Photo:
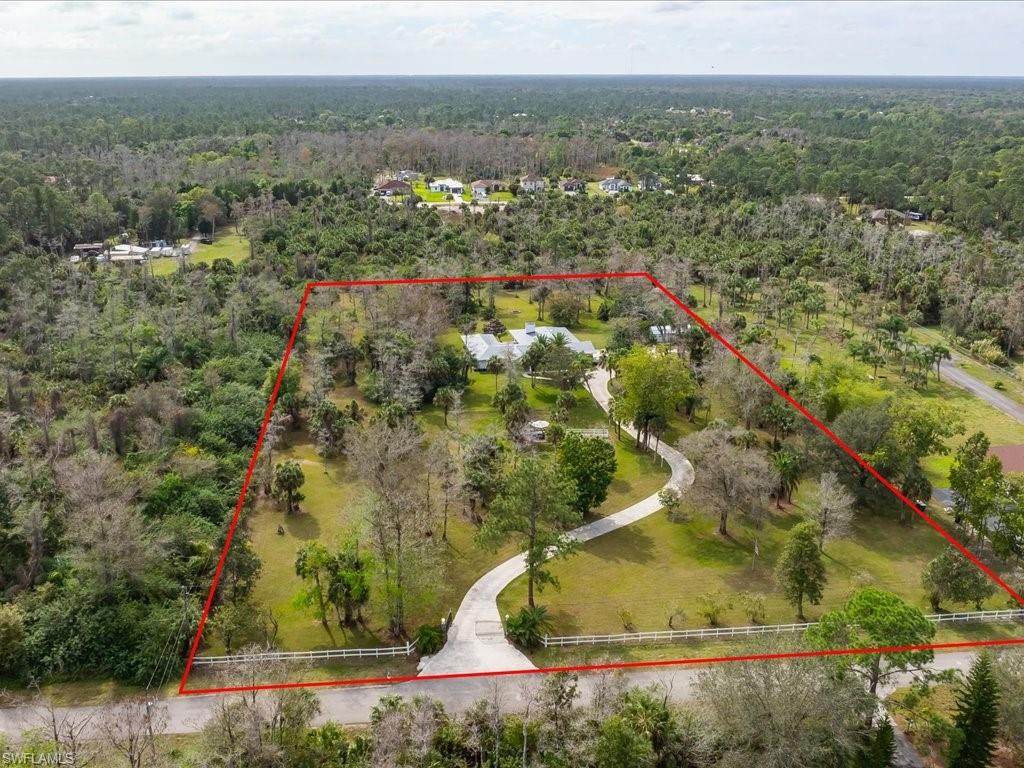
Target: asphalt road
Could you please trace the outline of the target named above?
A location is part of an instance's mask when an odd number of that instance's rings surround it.
[[[948,381],[970,392],[983,401],[1013,418],[1024,423],[1024,407],[1020,404],[986,384],[957,366],[956,362],[957,358],[955,356],[953,361],[942,361],[940,368],[942,376]]]
[[[503,711],[519,710],[543,678],[539,673],[498,678],[486,677],[447,680],[415,681],[381,686],[358,686],[330,688],[316,691],[321,703],[321,713],[316,722],[332,721],[340,724],[351,725],[367,723],[372,709],[382,696],[396,694],[408,699],[420,694],[442,699],[448,712],[459,715],[481,698],[498,698]],[[701,666],[692,665],[623,671],[624,680],[631,687],[657,685],[673,700],[682,701],[690,697]],[[182,734],[199,731],[223,696],[214,694],[172,697],[160,703],[167,708],[168,726],[165,733]],[[31,706],[0,709],[0,733],[16,738],[26,728],[38,725]],[[931,668],[936,671],[951,669],[967,670],[975,654],[967,652],[938,653]],[[586,704],[602,680],[615,673],[601,672],[580,673],[579,684],[581,703]],[[81,718],[100,715],[101,707],[71,707],[58,710],[58,714]],[[893,687],[908,683],[911,676],[902,676]]]

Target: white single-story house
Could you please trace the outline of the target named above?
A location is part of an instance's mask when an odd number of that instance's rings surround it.
[[[528,174],[520,178],[520,189],[525,192],[534,192],[543,190],[546,185],[545,179],[535,174]]]
[[[482,179],[471,182],[472,195],[475,200],[486,200],[490,194],[501,191],[506,187],[500,180],[490,179]]]
[[[567,328],[561,327],[537,326],[533,323],[527,323],[525,328],[509,330],[510,335],[514,338],[512,342],[501,342],[493,334],[468,334],[461,337],[465,347],[473,358],[477,370],[485,370],[490,359],[496,357],[503,360],[509,358],[516,361],[523,356],[528,348],[541,337],[551,339],[559,334],[564,337],[568,347],[575,353],[596,356],[597,350],[592,342],[579,340]]]
[[[629,182],[624,179],[615,177],[610,177],[599,182],[599,187],[607,193],[612,194],[629,191],[633,188]]]
[[[398,180],[407,182],[417,180],[420,178],[420,173],[406,169],[397,171],[396,177]]]
[[[429,190],[436,192],[449,193],[455,195],[462,195],[464,188],[463,183],[451,178],[445,178],[443,179],[437,179],[429,183]]]

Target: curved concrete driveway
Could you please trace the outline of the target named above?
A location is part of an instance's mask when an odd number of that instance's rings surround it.
[[[525,556],[521,554],[500,564],[475,582],[464,598],[454,618],[446,644],[439,653],[424,660],[420,674],[427,675],[524,669],[535,668],[529,659],[506,640],[497,606],[497,597],[502,590],[526,571]],[[657,492],[623,510],[572,530],[567,535],[580,543],[616,530],[649,516],[662,508]],[[678,451],[662,442],[657,451],[671,467],[671,477],[666,485],[684,489],[694,482],[692,464]],[[602,369],[597,369],[590,374],[587,385],[598,404],[607,412],[610,404],[609,373]],[[623,427],[626,432],[635,437],[633,429]]]

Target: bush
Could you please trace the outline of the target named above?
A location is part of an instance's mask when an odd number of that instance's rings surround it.
[[[985,338],[974,341],[970,346],[970,350],[972,354],[986,362],[993,365],[1003,366],[1008,363],[1007,359],[1001,350],[992,339]]]
[[[697,601],[699,605],[698,614],[705,618],[710,626],[715,627],[719,625],[721,614],[733,607],[731,601],[719,592],[709,592],[698,596]]]
[[[0,604],[0,673],[9,673],[14,671],[21,654],[21,647],[25,636],[24,613],[18,606],[11,604]]]
[[[766,617],[765,595],[758,593],[745,592],[740,595],[740,600],[745,614],[751,624],[764,624]]]
[[[542,637],[550,631],[552,624],[546,610],[543,606],[523,607],[518,614],[505,619],[505,631],[508,638],[515,644],[527,649],[537,648],[541,645]]]
[[[441,630],[438,626],[431,624],[423,624],[416,630],[415,634],[416,650],[420,656],[427,656],[435,654],[444,646],[444,636]]]
[[[625,632],[635,632],[636,630],[635,620],[632,612],[624,608],[619,611],[619,618]]]

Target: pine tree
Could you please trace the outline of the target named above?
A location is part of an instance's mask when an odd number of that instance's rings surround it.
[[[950,754],[949,768],[985,768],[989,766],[994,749],[998,726],[998,714],[999,692],[993,670],[991,657],[985,652],[977,657],[957,695],[957,711],[954,721],[956,733]]]
[[[893,760],[896,756],[896,732],[893,728],[892,721],[886,718],[879,726],[872,739],[866,753],[866,761],[863,768],[892,768]]]
[[[820,530],[816,523],[801,523],[793,528],[787,541],[777,566],[777,578],[787,599],[797,610],[797,616],[800,621],[804,621],[803,606],[805,598],[815,605],[820,602],[827,579],[825,567],[818,542]]]

